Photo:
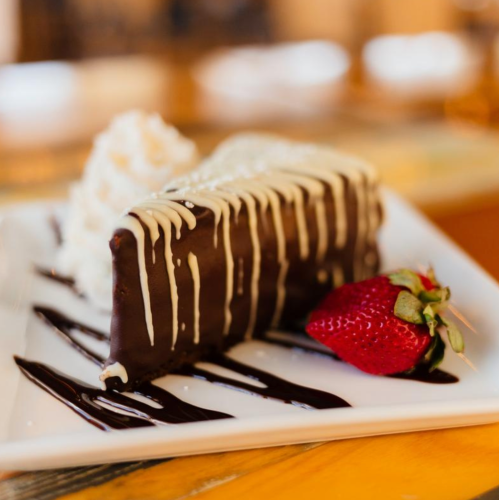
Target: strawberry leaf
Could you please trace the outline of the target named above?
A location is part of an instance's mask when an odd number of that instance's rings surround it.
[[[449,341],[452,348],[458,354],[464,352],[464,340],[462,334],[459,329],[455,323],[440,316],[441,321],[445,325]]]
[[[437,368],[442,361],[444,357],[445,351],[445,345],[439,333],[436,333],[430,346],[424,357],[424,363],[429,365],[429,370],[430,372]]]
[[[395,316],[401,319],[414,324],[424,324],[425,322],[422,314],[424,306],[420,300],[411,293],[403,289],[398,295],[394,308],[394,312]]]
[[[388,275],[391,284],[398,286],[402,286],[407,288],[417,297],[424,289],[420,277],[416,273],[409,269],[402,269],[394,273]]]

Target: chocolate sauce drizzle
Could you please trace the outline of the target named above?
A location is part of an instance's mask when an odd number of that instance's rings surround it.
[[[232,415],[201,408],[183,401],[167,391],[149,382],[140,384],[132,392],[158,404],[162,408],[156,408],[115,391],[106,391],[98,389],[61,373],[46,365],[15,357],[16,362],[24,374],[32,381],[62,402],[90,423],[103,430],[119,429],[164,424],[171,424],[228,418]],[[335,395],[319,390],[298,385],[234,360],[223,354],[215,354],[205,360],[245,376],[264,385],[260,387],[193,366],[186,366],[174,373],[202,380],[213,384],[254,396],[294,405],[308,410],[346,407],[350,406],[346,401]],[[101,342],[109,344],[109,336],[67,317],[54,309],[36,306],[35,313],[78,352],[100,367],[104,365],[104,358],[76,339],[75,332],[79,332]],[[106,408],[101,404],[129,413],[124,415]]]
[[[84,295],[77,289],[76,284],[74,279],[70,277],[64,276],[58,273],[53,269],[46,269],[42,267],[36,266],[35,271],[38,275],[56,282],[69,288],[76,294],[81,297]]]
[[[97,400],[114,406],[113,402],[107,397],[107,393],[62,374],[44,364],[30,361],[15,356],[15,361],[25,376],[71,409],[90,423],[103,430],[120,429],[151,426],[152,422],[112,411],[98,404]]]
[[[459,378],[452,374],[437,368],[431,371],[430,372],[429,366],[423,365],[418,365],[415,369],[408,373],[404,373],[391,375],[389,377],[393,378],[418,381],[435,384],[451,384],[459,382]]]
[[[181,400],[169,392],[150,383],[143,383],[133,390],[133,393],[144,397],[160,405],[161,409],[154,408],[115,391],[103,391],[61,374],[49,366],[17,358],[16,362],[27,376],[38,385],[53,395],[58,394],[57,398],[95,426],[105,430],[167,423],[172,424],[226,418],[231,418],[231,415],[198,407]],[[104,364],[104,358],[87,347],[76,339],[74,333],[79,332],[99,341],[109,344],[109,336],[104,333],[73,320],[53,309],[37,306],[33,309],[38,316],[75,349],[81,354],[101,368]],[[112,417],[116,414],[94,402],[99,401],[118,409],[135,414],[138,418],[130,417],[117,421]]]
[[[215,354],[203,360],[208,362],[233,371],[265,385],[265,387],[259,387],[216,374],[212,372],[192,366],[181,369],[175,372],[210,382],[216,385],[235,390],[251,395],[286,403],[306,409],[325,409],[347,407],[352,406],[341,398],[333,394],[295,384],[263,371],[239,362],[223,354]]]
[[[77,331],[99,341],[109,344],[110,340],[109,336],[93,328],[89,327],[71,319],[51,308],[38,306],[34,306],[33,310],[42,320],[82,355],[102,368],[105,360],[104,357],[94,352],[76,339],[74,333]]]
[[[161,424],[174,424],[227,418],[231,418],[230,415],[197,407],[181,400],[172,394],[149,383],[143,384],[133,392],[159,404],[163,408],[156,408],[115,391],[104,391],[90,386],[78,380],[65,375],[44,364],[30,361],[16,357],[15,361],[25,375],[36,384],[63,403],[94,426],[106,431],[117,429],[143,427]],[[128,412],[132,415],[125,415],[108,409],[98,403],[103,403],[117,410]]]

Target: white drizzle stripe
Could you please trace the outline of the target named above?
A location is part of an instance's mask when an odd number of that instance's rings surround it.
[[[163,229],[165,242],[164,253],[165,263],[167,271],[170,289],[172,313],[172,344],[171,349],[174,350],[178,336],[178,292],[175,275],[175,266],[173,260],[173,256],[171,244],[172,239],[171,228],[171,223],[165,214],[157,212],[155,216]]]
[[[307,227],[307,223],[304,210],[303,192],[300,188],[296,186],[291,186],[294,193],[294,204],[298,234],[299,243],[300,251],[300,258],[305,261],[309,256],[310,249],[309,246],[309,237]]]
[[[153,265],[156,261],[155,252],[155,245],[160,236],[158,225],[152,214],[150,210],[146,210],[136,207],[129,212],[133,213],[138,216],[141,221],[146,225],[148,229],[151,242],[152,250],[152,259]]]
[[[227,206],[227,209],[223,211],[223,233],[224,245],[226,260],[226,297],[224,309],[225,319],[223,334],[226,335],[229,333],[232,317],[230,307],[233,296],[234,280],[234,264],[231,246],[230,235],[230,210]]]
[[[105,380],[112,377],[116,377],[120,378],[123,384],[127,383],[129,378],[126,370],[124,366],[119,362],[115,362],[104,369],[98,378],[101,382],[101,386],[102,390],[106,390]]]
[[[354,280],[358,281],[364,279],[365,269],[363,254],[369,235],[366,233],[370,232],[370,219],[372,210],[368,203],[369,184],[376,179],[375,171],[368,165],[363,162],[345,155],[340,155],[333,150],[328,150],[327,153],[337,166],[341,160],[342,164],[339,168],[343,172],[349,172],[346,174],[352,182],[354,188],[358,206],[357,215],[357,222],[358,228],[357,233],[356,244],[354,252],[355,257],[354,262]]]
[[[309,163],[304,165],[287,165],[279,168],[280,170],[298,173],[307,176],[311,176],[322,181],[329,185],[332,192],[333,198],[335,204],[336,224],[335,226],[336,238],[335,244],[337,248],[342,248],[346,243],[346,216],[343,204],[344,196],[344,191],[342,179],[336,169],[331,170],[331,166],[327,164],[316,166]]]
[[[169,218],[175,227],[176,231],[176,235],[177,239],[180,239],[181,233],[182,224],[182,220],[185,220],[185,217],[181,217],[176,210],[157,200],[151,200],[140,204],[139,207],[150,210],[157,211],[162,213]],[[186,209],[182,206],[194,219],[194,228],[195,226],[195,217]],[[189,224],[188,225],[189,229],[192,229]]]
[[[318,235],[318,244],[316,257],[318,261],[322,261],[327,250],[328,242],[328,227],[324,202],[325,189],[323,183],[309,176],[300,175],[288,173],[280,174],[283,178],[297,185],[306,191],[308,195],[308,202],[311,207],[315,204]],[[305,214],[302,215],[305,219]]]
[[[194,344],[198,344],[200,340],[200,275],[198,261],[196,256],[194,253],[190,252],[187,259],[189,267],[190,268],[193,280],[194,290]]]
[[[277,249],[277,259],[280,267],[276,287],[276,304],[272,320],[272,325],[278,325],[281,317],[285,301],[286,293],[285,282],[289,265],[288,261],[286,259],[286,242],[284,229],[282,219],[281,204],[278,195],[272,190],[267,188],[267,193],[269,200],[276,237]]]
[[[137,243],[137,251],[138,257],[139,273],[144,305],[146,324],[151,346],[154,346],[154,331],[151,306],[150,301],[150,296],[148,282],[148,277],[145,260],[145,240],[144,231],[139,221],[134,217],[129,215],[121,219],[120,227],[131,231],[135,238]]]
[[[346,204],[346,200],[344,192],[344,187],[341,179],[340,182],[335,184],[331,184],[332,193],[334,202],[336,217],[336,248],[341,249],[345,247],[347,240],[348,225],[347,221]]]
[[[195,193],[185,190],[168,194],[168,198],[174,200],[191,202],[192,204],[206,208],[212,211],[214,215],[214,247],[217,248],[218,242],[218,226],[221,219],[222,211],[218,202],[208,197],[201,192],[195,194]]]
[[[214,194],[210,192],[209,194],[204,194],[218,204],[222,213],[222,225],[224,248],[226,263],[226,296],[224,308],[224,313],[225,317],[223,333],[226,336],[229,332],[232,319],[232,315],[230,309],[231,302],[233,297],[234,277],[234,264],[231,246],[230,233],[230,208],[227,202],[222,198],[217,199]]]
[[[251,279],[251,294],[250,313],[248,325],[245,335],[246,340],[247,339],[252,337],[256,321],[258,304],[261,257],[260,243],[258,235],[258,224],[255,200],[251,195],[244,191],[233,188],[245,203],[247,208],[249,231],[252,244],[253,256],[253,261]]]
[[[305,214],[304,210],[303,193],[301,188],[296,185],[289,182],[284,183],[282,179],[277,176],[270,175],[262,179],[264,183],[271,187],[282,195],[288,203],[293,203],[297,228],[300,258],[303,260],[307,259],[309,255],[309,240]]]
[[[171,200],[167,200],[163,199],[161,202],[171,209],[177,212],[182,218],[186,223],[190,231],[196,227],[197,221],[196,217],[192,213],[192,212],[181,204]]]
[[[189,229],[195,228],[196,224],[196,219],[194,215],[180,203],[165,200],[164,204],[156,198],[140,203],[140,207],[148,210],[148,215],[154,218],[161,227],[165,236],[165,246],[164,255],[170,289],[170,293],[172,312],[172,350],[174,350],[178,336],[178,292],[175,275],[175,268],[171,246],[172,237],[171,230],[172,223],[175,226],[177,239],[179,239],[183,219],[187,224]],[[133,209],[136,213],[138,209]]]
[[[242,207],[242,203],[238,196],[232,193],[225,191],[221,189],[211,191],[211,194],[218,196],[224,200],[231,205],[234,211],[236,218],[239,214]]]
[[[263,203],[263,209],[261,206],[261,216],[266,219],[266,211],[270,205],[272,214],[272,218],[276,234],[278,258],[278,262],[280,265],[279,278],[277,284],[277,294],[276,305],[273,317],[278,321],[280,318],[284,302],[286,292],[284,284],[288,267],[286,260],[286,243],[282,220],[281,206],[279,198],[275,191],[264,184],[268,179],[264,177],[262,183],[257,183],[250,179],[245,179],[244,182],[233,182],[229,184],[229,189],[235,187],[238,192],[245,191],[256,198],[261,203]],[[288,189],[288,200],[293,201],[293,192]]]
[[[241,201],[237,196],[227,192],[200,190],[195,195],[191,194],[167,193],[169,197],[190,202],[196,205],[210,209],[214,213],[215,225],[215,238],[214,245],[217,246],[217,231],[221,216],[222,218],[222,225],[225,255],[226,259],[226,282],[225,319],[223,331],[225,335],[229,332],[232,321],[230,306],[233,296],[234,267],[230,237],[230,208],[228,202],[233,206],[236,213],[240,212],[241,206]],[[195,227],[195,216],[180,203],[176,203],[177,207],[182,209],[182,213],[184,220],[188,220],[188,226]]]

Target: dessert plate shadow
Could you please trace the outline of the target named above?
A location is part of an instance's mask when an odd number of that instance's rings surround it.
[[[156,382],[185,402],[234,415],[233,419],[107,432],[95,428],[54,398],[26,379],[13,361],[13,354],[48,364],[60,371],[96,386],[99,368],[74,350],[32,312],[34,304],[58,309],[75,319],[101,330],[109,331],[109,316],[93,309],[67,287],[38,275],[34,266],[52,267],[56,247],[52,219],[54,213],[64,212],[64,205],[58,202],[18,205],[3,212],[0,218],[0,452],[0,469],[42,469],[195,454],[441,428],[481,424],[499,421],[499,287],[483,270],[417,212],[392,193],[385,192],[386,221],[379,237],[385,269],[432,264],[441,282],[452,287],[454,305],[476,329],[476,334],[463,325],[467,346],[466,355],[476,367],[476,371],[449,350],[441,368],[460,378],[455,384],[433,384],[410,380],[370,376],[329,357],[259,341],[251,341],[235,347],[229,353],[230,357],[294,383],[332,393],[349,402],[353,408],[311,410],[258,397],[177,374],[164,377]],[[221,369],[201,362],[201,368],[214,371]],[[222,375],[241,378],[239,374],[223,371]]]

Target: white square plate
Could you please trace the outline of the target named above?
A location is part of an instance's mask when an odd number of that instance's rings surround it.
[[[75,352],[32,313],[32,304],[51,305],[71,316],[102,329],[107,327],[110,318],[96,311],[66,288],[33,274],[33,263],[49,266],[54,259],[55,243],[49,222],[51,212],[64,207],[44,203],[17,206],[4,213],[0,223],[0,381],[0,469],[35,469],[174,456],[449,427],[482,424],[499,420],[499,334],[499,287],[484,271],[419,214],[392,194],[386,194],[387,219],[380,240],[385,269],[432,263],[440,280],[452,288],[455,305],[477,327],[477,335],[463,327],[467,343],[467,355],[477,367],[477,373],[449,351],[442,368],[458,376],[459,383],[447,385],[369,376],[342,362],[255,341],[236,346],[229,354],[234,358],[300,384],[334,393],[350,402],[354,408],[310,411],[273,401],[260,399],[202,381],[176,375],[162,378],[161,385],[188,402],[236,415],[235,419],[111,432],[105,433],[95,428],[25,378],[12,360],[13,353],[45,363],[95,385],[99,369]]]

